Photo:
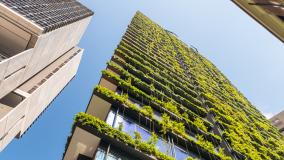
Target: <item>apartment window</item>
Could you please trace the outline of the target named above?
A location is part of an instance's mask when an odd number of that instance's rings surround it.
[[[132,103],[134,104],[141,109],[143,108],[144,104],[134,98],[129,95],[128,96],[128,100]],[[163,119],[161,117],[162,113],[161,113],[155,109],[153,108],[152,107],[154,114],[154,119],[155,117],[158,121],[159,120]],[[122,95],[124,92],[122,90],[118,89],[116,92],[117,94]]]
[[[198,141],[197,140],[195,133],[192,132],[188,130],[186,130],[187,135],[191,137],[194,141]]]
[[[133,137],[134,136],[134,132],[136,127],[136,124],[133,122],[119,115],[116,118],[114,125],[114,128],[119,128],[121,124],[122,126],[122,131],[126,132],[127,133]]]
[[[95,158],[95,160],[105,160],[105,157],[106,153],[103,149],[99,148],[98,148]]]
[[[172,156],[171,147],[169,143],[163,139],[159,138],[156,145],[157,149],[166,154]]]
[[[154,118],[160,121],[161,120],[163,119],[161,118],[162,116],[163,115],[159,112],[155,110],[153,110],[154,112]]]
[[[105,142],[102,142],[100,146],[97,150],[94,160],[140,160],[138,159],[133,157],[133,155],[129,154],[124,151],[121,150],[121,148],[114,147],[114,146],[109,144],[105,144]]]
[[[135,131],[140,133],[141,136],[143,141],[148,141],[151,135],[151,133],[139,125],[130,120],[126,118],[121,116],[122,115],[117,115],[117,117],[115,119],[114,125],[113,124],[114,128],[119,128],[122,124],[122,131],[127,133],[133,137],[134,139],[134,133]],[[110,114],[109,115],[110,118],[107,119],[114,119],[113,117],[113,113],[112,113]],[[108,124],[110,124],[113,122],[109,121]]]
[[[179,160],[185,160],[188,156],[187,152],[176,146],[174,146],[175,152],[175,158]]]
[[[141,103],[140,105],[140,102],[129,96],[128,100],[134,104],[138,107],[140,108],[143,107]]]
[[[149,131],[133,120],[129,118],[124,117],[121,113],[114,110],[111,110],[108,115],[106,121],[108,124],[113,126],[113,127],[118,129],[118,128],[122,127],[122,131],[128,134],[134,138],[135,138],[134,131],[139,132],[144,142],[148,141],[152,135],[150,131]],[[189,156],[194,157],[198,157],[195,153],[188,151],[186,151],[184,142],[177,142],[174,137],[166,136],[164,137],[159,137],[156,145],[157,149],[166,154],[173,157],[176,157],[176,159],[182,160]],[[193,137],[191,138],[195,139],[195,135],[191,132],[187,132]],[[99,150],[97,156],[99,156],[104,153],[99,153]],[[112,160],[113,156],[110,155],[110,158],[107,158]]]
[[[136,131],[140,133],[142,138],[142,141],[148,141],[150,139],[151,135],[151,133],[140,126],[137,125],[136,127]]]
[[[106,118],[106,123],[112,126],[113,126],[113,124],[115,117],[115,112],[112,110],[111,110],[108,115],[107,120]]]

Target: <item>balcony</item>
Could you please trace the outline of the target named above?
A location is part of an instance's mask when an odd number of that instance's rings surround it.
[[[1,58],[0,65],[0,98],[4,96],[4,95],[8,93],[20,84],[20,78],[23,74],[25,70],[25,68],[29,61],[33,52],[33,49],[29,49],[22,52],[11,57],[2,56],[4,55],[1,54],[2,60]],[[3,58],[5,58],[7,59],[3,59]]]
[[[29,49],[29,43],[31,39],[31,34],[25,31],[9,21],[4,18],[0,17],[0,40],[1,38],[0,45],[0,98],[1,98],[16,88],[19,82],[21,76],[24,72],[24,70],[32,54],[33,49]]]
[[[76,47],[66,53],[54,62],[13,91],[11,91],[6,95],[0,99],[0,151],[4,149],[14,137],[18,137],[24,134],[25,132],[39,115],[44,111],[49,104],[59,93],[73,77],[76,73],[83,50]]]
[[[1,99],[0,100],[0,139],[1,144],[0,149],[1,149],[6,146],[6,143],[16,136],[19,132],[17,128],[19,128],[23,121],[22,121],[26,112],[27,104],[26,98],[20,91],[16,90],[16,91],[10,93]],[[8,135],[10,136],[5,136]]]

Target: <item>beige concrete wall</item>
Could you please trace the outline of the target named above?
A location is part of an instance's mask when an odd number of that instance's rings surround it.
[[[33,54],[29,63],[26,68],[25,74],[22,81],[29,79],[29,78],[52,62],[64,53],[69,50],[74,46],[76,46],[79,42],[89,22],[91,17],[79,21],[71,24],[58,29],[43,35],[39,36],[35,46],[34,47],[34,54]]]
[[[0,45],[0,53],[3,54],[8,57],[12,56],[25,50],[28,44],[31,37],[31,34],[21,29],[2,17],[0,17],[0,40],[1,38]]]
[[[77,160],[78,155],[81,154],[86,155],[84,156],[94,157],[95,152],[100,142],[100,138],[77,127],[76,127],[72,136],[72,138],[69,144],[64,157],[64,160]],[[87,113],[96,117],[104,121],[105,121],[110,110],[112,104],[101,98],[93,94],[88,105],[86,113]],[[116,85],[103,78],[101,78],[99,84],[100,85],[109,89],[113,91],[116,91],[117,87]],[[107,68],[107,70],[111,71],[111,70]]]
[[[54,61],[59,57],[72,48],[78,44],[87,26],[91,19],[91,17],[87,18],[79,21],[39,36],[34,46],[30,49],[22,52],[10,58],[0,62],[0,98],[1,98],[29,79],[44,68]]]
[[[33,49],[29,49],[29,50],[24,51],[10,58],[0,62],[0,98],[4,97],[7,94],[13,90],[23,82],[21,80],[25,72],[25,68],[29,61],[33,53]]]
[[[93,157],[98,146],[100,142],[100,138],[78,127],[76,127],[72,136],[72,138],[70,142],[64,157],[64,160],[77,160],[79,154],[82,154],[89,157]]]
[[[284,128],[284,111],[281,112],[270,119],[271,123],[277,128],[280,130]],[[283,130],[281,133],[284,135],[284,134]]]
[[[236,4],[253,18],[266,28],[273,34],[283,42],[284,42],[284,24],[279,18],[272,14],[270,14],[261,7],[256,5],[252,5],[250,4],[251,0],[231,0]]]
[[[30,97],[29,107],[25,118],[25,123],[21,131],[21,135],[25,132],[30,125],[38,116],[49,104],[59,93],[65,86],[75,75],[77,71],[82,54],[82,51],[74,57],[64,66],[52,76],[53,77],[49,79],[43,83],[45,84],[40,86],[34,91]],[[51,71],[55,69],[50,67],[45,69],[45,71]],[[26,92],[28,90],[24,90],[24,88],[25,84],[18,89],[20,89]],[[62,63],[57,64],[55,63],[56,66],[61,64]],[[43,77],[43,75],[39,75],[39,77]],[[66,58],[64,58],[60,60],[64,60]],[[33,78],[37,80],[37,77]],[[25,83],[28,84],[29,82]],[[33,79],[30,80],[33,81]]]
[[[14,108],[5,116],[0,119],[0,150],[3,150],[10,142],[14,138],[22,135],[30,126],[33,122],[44,110],[49,104],[75,75],[77,71],[82,54],[83,50],[80,50],[80,52],[66,63],[58,70],[56,72],[52,72],[57,68],[73,55],[73,54],[79,50],[78,48],[75,48],[65,54],[36,75],[31,79],[15,90],[16,93],[26,98]],[[26,92],[43,79],[46,79],[46,81],[38,86],[39,87],[30,94]],[[45,77],[51,72],[54,74],[48,78]]]

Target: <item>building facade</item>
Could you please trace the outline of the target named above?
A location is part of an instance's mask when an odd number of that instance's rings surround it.
[[[281,112],[274,116],[270,119],[271,123],[277,128],[278,128],[282,135],[284,135],[284,111]]]
[[[248,14],[262,25],[283,42],[284,42],[284,1],[282,0],[231,0],[237,5]]]
[[[0,3],[0,150],[2,150],[15,138],[21,137],[31,125],[75,75],[80,62],[83,50],[77,46],[93,14],[93,12],[74,0],[55,1],[45,0],[1,0]]]
[[[63,160],[103,160],[107,159],[122,160],[186,160],[197,159],[201,160],[238,159],[270,159],[279,160],[284,158],[283,144],[284,140],[280,133],[271,124],[230,82],[214,65],[200,54],[196,49],[185,44],[173,33],[164,29],[139,12],[137,12],[127,29],[106,68],[102,73],[99,85],[95,87],[85,113],[80,113],[76,116],[71,135],[67,140]]]

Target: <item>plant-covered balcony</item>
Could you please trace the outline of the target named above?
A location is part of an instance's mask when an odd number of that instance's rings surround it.
[[[176,146],[172,147],[165,147],[167,146],[163,139],[161,139],[154,133],[149,134],[142,128],[138,129],[138,128],[131,125],[129,121],[127,121],[127,127],[135,127],[132,129],[123,129],[124,127],[120,121],[124,121],[123,118],[120,118],[119,122],[114,122],[114,128],[110,125],[90,115],[83,113],[79,113],[75,118],[75,125],[76,125],[101,137],[104,137],[104,139],[113,138],[114,141],[119,141],[137,150],[142,152],[147,155],[149,160],[149,157],[154,157],[158,159],[165,160],[167,159],[172,160],[178,157],[181,157],[181,159],[189,158],[193,157],[199,159],[204,159],[200,157],[202,155],[196,155],[193,153],[187,153]],[[210,148],[207,142],[201,137],[199,137],[197,142],[195,143],[199,145],[204,147],[199,150],[206,159],[212,156],[216,159],[227,159],[221,152],[217,155],[208,153],[206,150]],[[192,145],[190,148],[191,149],[195,148]],[[142,133],[140,130],[142,129]]]

